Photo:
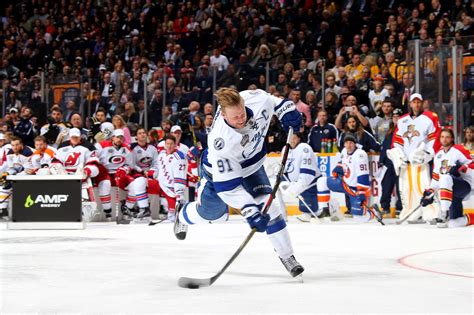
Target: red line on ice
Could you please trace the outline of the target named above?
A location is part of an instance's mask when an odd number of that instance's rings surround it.
[[[402,257],[397,260],[397,262],[406,267],[414,269],[433,273],[452,276],[468,278],[474,278],[473,276],[452,273],[442,272],[425,268],[416,266],[411,264],[407,262],[407,259],[412,257],[436,252],[440,252],[458,250],[472,249],[474,247],[465,247],[463,248],[457,248],[438,250],[428,251],[415,253],[408,255]]]

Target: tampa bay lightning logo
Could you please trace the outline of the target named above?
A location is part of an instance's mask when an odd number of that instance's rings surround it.
[[[287,173],[291,173],[294,172],[294,160],[295,159],[291,158],[289,159],[288,159],[286,167],[286,171]]]
[[[221,138],[216,138],[213,143],[214,147],[216,150],[220,150],[224,148],[225,143],[223,139]]]
[[[240,143],[242,147],[246,147],[244,146],[249,143],[249,136],[250,135],[246,134],[242,137],[241,143]]]

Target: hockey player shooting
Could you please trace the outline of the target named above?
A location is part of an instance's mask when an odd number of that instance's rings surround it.
[[[404,217],[418,205],[424,190],[430,185],[430,166],[429,162],[433,159],[434,154],[439,148],[439,138],[440,128],[438,118],[435,113],[428,111],[423,111],[422,105],[423,99],[420,94],[415,93],[410,96],[410,112],[399,119],[394,133],[392,149],[387,150],[387,157],[392,160],[396,174],[399,175],[399,188],[403,209],[400,214],[400,217]],[[439,210],[437,203],[430,206],[422,208],[418,211],[414,212],[408,219],[408,223],[422,223],[423,219],[428,221],[436,217]]]
[[[346,134],[344,141],[344,148],[341,153],[341,160],[332,171],[332,177],[320,177],[317,182],[318,194],[318,203],[321,208],[328,207],[330,199],[330,191],[344,193],[350,198],[351,210],[355,221],[360,222],[366,222],[374,218],[381,222],[382,214],[376,209],[369,209],[367,204],[370,194],[370,186],[368,157],[366,152],[356,147],[356,137],[352,134]]]
[[[261,90],[244,91],[240,93],[233,89],[227,88],[222,88],[217,91],[216,96],[219,105],[211,131],[208,136],[209,150],[203,152],[201,160],[201,177],[198,187],[197,201],[188,203],[178,210],[178,215],[175,225],[175,235],[181,240],[185,238],[189,224],[194,224],[225,221],[228,217],[228,207],[239,209],[249,224],[251,228],[259,232],[266,232],[283,264],[290,274],[295,277],[303,272],[304,268],[296,261],[286,224],[277,206],[271,206],[268,214],[262,214],[262,209],[272,190],[269,180],[264,170],[263,165],[266,154],[264,146],[264,138],[267,132],[271,118],[274,112],[287,130],[292,127],[299,131],[301,123],[301,115],[296,109],[294,103],[287,99],[279,99]]]
[[[424,207],[434,202],[435,195],[439,196],[441,207],[438,217],[434,220],[438,227],[460,227],[474,224],[474,213],[464,215],[462,202],[464,198],[470,194],[474,180],[474,161],[471,159],[469,151],[462,145],[458,145],[454,144],[454,134],[452,130],[448,129],[444,129],[441,133],[440,140],[442,149],[435,154],[434,162],[434,166],[431,183],[431,187],[425,190],[421,202]]]

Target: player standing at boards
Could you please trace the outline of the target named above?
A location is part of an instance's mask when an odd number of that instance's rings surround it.
[[[303,201],[299,200],[299,209],[303,214],[297,217],[300,221],[309,222],[312,216],[311,212],[322,217],[329,216],[329,208],[323,208],[318,212],[317,190],[316,183],[321,174],[317,166],[316,158],[312,149],[309,144],[301,142],[302,138],[302,133],[294,133],[290,140],[290,145],[291,149],[288,155],[288,160],[285,171],[285,175],[288,180],[287,182],[282,182],[280,186],[284,194],[293,197],[301,195]]]
[[[474,224],[474,214],[463,215],[463,207],[462,202],[464,198],[470,194],[474,178],[473,174],[474,170],[474,161],[471,159],[469,151],[462,145],[454,144],[454,134],[452,130],[448,129],[444,129],[441,133],[440,140],[442,149],[435,154],[434,162],[434,166],[431,183],[431,187],[425,190],[421,201],[423,206],[433,203],[435,194],[438,194],[441,205],[441,210],[436,220],[438,227],[460,227]]]
[[[241,210],[242,215],[246,218],[251,228],[255,228],[259,232],[266,232],[274,248],[288,272],[294,277],[302,273],[304,269],[295,259],[289,233],[282,215],[278,206],[272,205],[268,213],[263,216],[261,212],[272,190],[269,180],[263,168],[263,164],[266,154],[264,144],[264,139],[270,124],[271,118],[275,113],[287,131],[291,125],[297,131],[301,125],[301,116],[292,101],[275,97],[261,90],[244,91],[240,93],[233,89],[227,88],[222,88],[217,91],[216,96],[219,106],[211,131],[208,136],[209,149],[203,152],[201,160],[201,177],[198,187],[197,201],[185,204],[179,211],[175,226],[175,233],[178,239],[185,239],[189,224],[225,221],[228,216],[228,206]]]
[[[415,93],[410,96],[410,112],[399,119],[394,133],[392,149],[387,150],[387,157],[392,160],[396,174],[399,175],[399,186],[403,209],[400,214],[400,217],[404,217],[418,205],[425,189],[429,187],[430,183],[430,166],[429,162],[433,159],[434,154],[439,148],[439,140],[440,128],[438,118],[435,113],[428,111],[424,111],[422,106],[423,98],[419,93]],[[436,217],[440,207],[436,204],[419,210],[412,214],[408,220],[409,223],[416,223],[423,222],[422,219],[429,221]]]
[[[374,218],[374,213],[368,211],[366,204],[370,194],[369,166],[367,153],[361,149],[357,148],[355,135],[348,133],[344,139],[344,148],[341,153],[341,159],[332,172],[332,177],[322,177],[317,181],[318,195],[318,203],[321,208],[327,207],[330,200],[330,191],[344,193],[349,196],[351,207],[351,212],[357,222],[366,222]],[[382,216],[377,211],[375,215]]]

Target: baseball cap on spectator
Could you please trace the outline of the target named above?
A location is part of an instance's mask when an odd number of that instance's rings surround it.
[[[182,131],[182,130],[180,126],[178,125],[174,125],[173,127],[172,125],[171,132],[172,133],[173,133],[177,131],[183,132]]]
[[[345,135],[344,139],[344,143],[348,141],[353,141],[351,142],[357,143],[356,138],[352,133],[349,133]]]
[[[82,57],[78,56],[74,59],[77,60],[82,61]]]
[[[379,75],[377,75],[374,79],[374,81],[380,81],[384,82],[384,80],[383,76]]]
[[[105,71],[106,70],[106,66],[103,64],[102,63],[99,67],[99,70],[104,70]]]
[[[69,134],[70,139],[72,137],[81,137],[81,133],[79,129],[77,128],[74,128],[70,129]]]
[[[369,28],[368,25],[364,24],[362,27],[362,29],[365,28]]]
[[[139,31],[137,29],[133,29],[130,34],[132,36],[138,36],[139,35]]]
[[[418,93],[415,93],[411,95],[409,100],[410,102],[416,99],[418,99],[422,101],[423,101],[423,99],[422,95]]]
[[[124,137],[124,133],[123,129],[116,129],[114,130],[112,135],[117,137],[120,136]]]
[[[9,113],[15,112],[18,113],[18,109],[14,107],[12,107],[9,111]]]

